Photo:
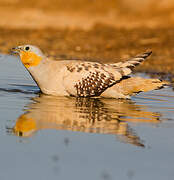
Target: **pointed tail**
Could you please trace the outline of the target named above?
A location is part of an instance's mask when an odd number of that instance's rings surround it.
[[[142,63],[147,57],[151,55],[152,51],[147,51],[149,52],[146,52],[142,54],[137,55],[134,57],[122,62],[111,64],[110,65],[116,69],[120,72],[121,72],[122,75],[125,76],[129,75],[135,67]]]
[[[152,51],[147,51],[149,52],[146,52],[142,54],[137,55],[134,57],[122,62],[111,64],[112,66],[122,68],[133,68],[138,65],[142,63],[146,58],[152,54]]]

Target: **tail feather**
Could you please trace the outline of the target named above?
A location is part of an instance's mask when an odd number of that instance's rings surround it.
[[[152,51],[147,51],[149,52],[146,52],[142,54],[136,55],[135,57],[131,58],[126,61],[112,64],[109,64],[115,68],[119,68],[123,69],[123,72],[127,70],[127,73],[124,74],[127,75],[131,73],[133,68],[142,63],[147,57],[151,55]]]

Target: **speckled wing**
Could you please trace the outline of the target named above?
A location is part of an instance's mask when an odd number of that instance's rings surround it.
[[[114,64],[103,64],[99,63],[91,62],[73,61],[66,65],[66,75],[64,78],[64,85],[67,92],[71,95],[81,97],[87,97],[98,96],[102,93],[108,88],[112,86],[118,82],[125,76],[129,75],[132,71],[133,68],[141,63],[147,57],[152,53],[150,51],[149,53],[145,53],[137,56],[125,62],[121,62],[120,66],[118,63]]]
[[[90,62],[74,62],[76,63],[71,63],[66,66],[66,75],[64,78],[64,85],[67,92],[71,95],[81,97],[87,97],[98,96],[108,88],[115,84],[118,81],[123,77],[124,73],[121,68],[117,69],[119,68],[116,69],[111,66],[103,64]]]

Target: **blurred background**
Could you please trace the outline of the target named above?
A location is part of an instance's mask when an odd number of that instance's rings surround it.
[[[28,1],[16,0],[0,0],[1,13],[1,17],[0,26],[17,27],[35,28],[52,27],[71,27],[75,28],[78,27],[88,29],[96,23],[105,23],[112,26],[117,27],[133,28],[136,27],[144,26],[153,28],[159,26],[163,27],[166,26],[172,26],[174,22],[174,15],[173,11],[174,7],[174,0],[158,0],[160,1],[152,0],[90,0],[69,0],[65,2],[64,0],[32,0]]]
[[[0,0],[0,53],[8,53],[8,49],[19,44],[35,44],[42,48],[46,54],[57,56],[64,58],[76,57],[81,58],[93,58],[103,62],[114,62],[120,59],[124,59],[147,50],[149,49],[153,50],[153,56],[145,64],[137,69],[137,71],[144,71],[153,74],[164,74],[172,80],[174,70],[173,66],[174,50],[173,45],[174,43],[173,38],[174,32],[173,28],[174,24],[174,0],[114,0],[70,0],[66,1],[62,0],[32,0],[28,1],[18,0]],[[164,66],[164,61],[165,60],[166,66]]]
[[[11,27],[43,28],[44,27],[78,27],[88,29],[96,23],[98,22],[103,23],[117,27],[122,27],[131,28],[143,26],[149,27],[153,28],[159,26],[172,26],[174,22],[174,15],[173,11],[174,7],[174,0],[158,0],[160,1],[152,0],[90,0],[69,0],[65,2],[64,0],[36,0],[25,1],[19,0],[0,0],[1,12],[1,17],[3,17],[0,22],[0,25],[5,25]]]

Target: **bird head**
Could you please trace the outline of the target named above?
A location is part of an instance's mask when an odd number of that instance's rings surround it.
[[[22,46],[18,46],[14,48],[11,49],[12,53],[15,54],[19,54],[21,60],[25,67],[28,68],[32,66],[36,66],[40,63],[44,56],[42,52],[38,47],[31,45],[24,45]]]

